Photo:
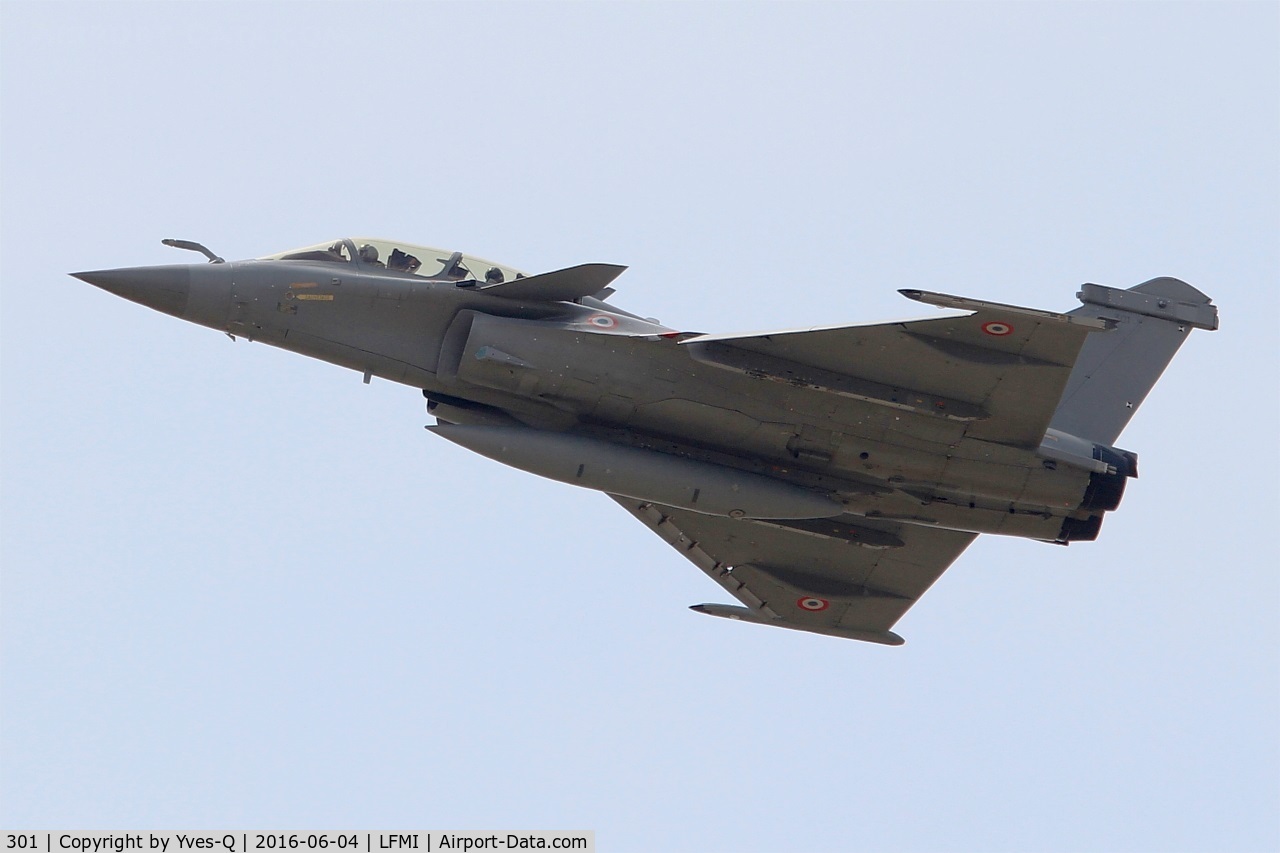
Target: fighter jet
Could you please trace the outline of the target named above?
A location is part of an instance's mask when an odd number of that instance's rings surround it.
[[[204,253],[209,262],[80,272],[74,277],[151,308],[250,341],[258,341],[422,390],[434,435],[523,471],[606,494],[740,602],[694,605],[701,614],[895,646],[894,625],[981,532],[1063,544],[1093,540],[1138,470],[1137,455],[1114,444],[1191,329],[1217,329],[1217,309],[1202,292],[1175,278],[1158,277],[1126,290],[1091,283],[1080,287],[1080,307],[1060,313],[914,289],[901,295],[945,311],[925,319],[737,334],[703,334],[679,330],[616,307],[609,301],[623,266],[594,263],[534,275],[468,255],[380,239],[339,239],[250,260],[226,262],[199,243],[166,239],[165,244]]]

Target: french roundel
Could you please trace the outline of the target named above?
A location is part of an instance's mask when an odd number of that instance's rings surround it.
[[[588,319],[588,323],[599,328],[612,328],[617,325],[617,321],[613,318],[609,316],[600,314],[601,315],[594,315]]]
[[[801,609],[813,612],[822,611],[826,609],[830,606],[830,602],[821,598],[811,597],[802,597],[796,602]]]
[[[981,327],[984,333],[994,336],[1007,336],[1013,332],[1013,327],[1009,324],[997,321],[984,323]]]

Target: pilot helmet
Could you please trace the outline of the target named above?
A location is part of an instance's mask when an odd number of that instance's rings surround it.
[[[378,250],[370,244],[365,244],[359,248],[359,256],[362,261],[367,262],[377,262],[379,258]]]

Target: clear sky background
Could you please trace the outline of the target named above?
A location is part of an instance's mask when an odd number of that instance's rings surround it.
[[[0,298],[3,383],[0,823],[11,828],[595,829],[601,850],[1254,851],[1280,848],[1280,649],[1277,277],[1280,272],[1280,5],[1256,4],[565,4],[32,4],[0,3]],[[681,329],[720,332],[931,315],[895,292],[918,287],[1061,311],[1084,281],[1127,287],[1160,274],[1183,277],[1221,305],[1222,331],[1194,334],[1119,443],[1141,453],[1141,472],[1097,542],[1063,547],[983,536],[897,626],[908,645],[891,648],[705,618],[684,608],[727,596],[605,497],[515,472],[430,436],[419,392],[174,320],[66,277],[68,271],[198,260],[159,244],[164,236],[200,240],[227,258],[252,257],[353,233],[455,248],[535,272],[591,261],[629,263],[615,302]]]

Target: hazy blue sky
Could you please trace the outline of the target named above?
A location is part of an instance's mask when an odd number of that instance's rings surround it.
[[[1256,4],[90,4],[0,2],[0,255],[3,455],[0,824],[25,828],[596,829],[600,850],[1249,851],[1280,849],[1280,644],[1277,284],[1280,265],[1280,5]],[[894,291],[919,287],[1048,309],[1071,309],[1082,281],[1127,287],[1160,274],[1185,278],[1221,305],[1222,331],[1194,334],[1119,443],[1141,453],[1141,474],[1097,541],[1065,548],[984,536],[898,625],[908,644],[896,649],[709,619],[685,608],[725,594],[604,497],[517,473],[428,435],[420,393],[177,321],[68,278],[67,271],[193,260],[159,244],[164,236],[201,240],[229,259],[260,255],[348,234],[380,235],[467,251],[536,272],[593,260],[629,264],[615,302],[679,328],[715,332],[930,315]]]

